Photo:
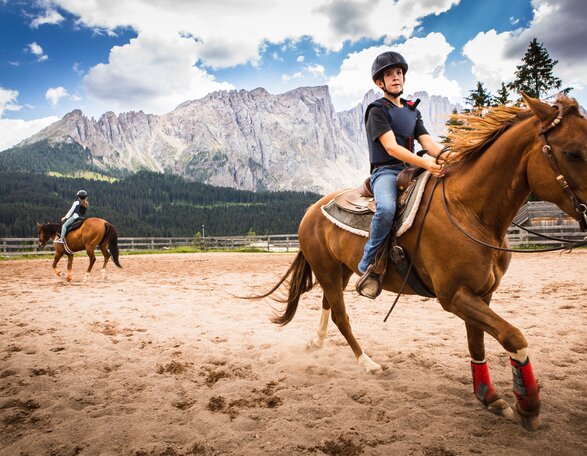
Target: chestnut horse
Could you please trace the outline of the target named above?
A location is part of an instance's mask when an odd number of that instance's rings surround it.
[[[84,283],[89,277],[93,266],[96,260],[94,252],[96,246],[99,246],[104,258],[104,261],[101,272],[102,278],[106,277],[106,266],[111,256],[116,266],[121,267],[118,258],[119,254],[117,242],[118,236],[116,229],[112,224],[100,218],[86,218],[80,228],[73,231],[68,232],[66,236],[66,241],[69,252],[67,252],[64,244],[53,242],[55,254],[52,266],[56,277],[62,277],[57,265],[62,256],[66,254],[68,258],[67,274],[66,279],[69,283],[72,279],[73,252],[85,250],[89,258],[89,265],[84,277]],[[39,244],[43,249],[49,240],[55,241],[60,235],[62,224],[54,223],[48,223],[44,224],[37,224],[37,229],[39,236]]]
[[[577,102],[567,97],[559,97],[557,107],[524,96],[529,109],[510,107],[493,108],[485,117],[469,117],[466,129],[452,134],[452,151],[444,180],[437,187],[430,178],[422,201],[431,200],[427,215],[420,209],[412,227],[397,240],[410,257],[415,252],[418,232],[422,230],[414,266],[427,287],[434,292],[443,308],[464,320],[470,353],[475,396],[492,412],[510,418],[514,416],[525,428],[534,429],[539,426],[540,394],[527,353],[528,344],[522,332],[493,311],[488,305],[510,263],[506,234],[512,220],[531,192],[541,199],[555,203],[561,209],[579,220],[582,228],[586,227],[585,203],[587,199],[587,119],[581,116]],[[342,294],[363,255],[365,238],[343,230],[326,219],[320,208],[333,199],[337,192],[324,197],[309,208],[302,220],[299,229],[300,250],[290,268],[272,290],[259,297],[270,296],[285,282],[288,286],[285,309],[272,320],[281,326],[293,320],[301,295],[314,287],[314,278],[323,290],[322,312],[317,335],[308,345],[318,348],[322,346],[330,317],[348,342],[362,368],[369,372],[380,372],[382,367],[367,356],[353,335]],[[514,393],[517,400],[513,411],[492,384],[485,357],[484,333],[495,338],[509,354],[514,376]],[[403,280],[391,266],[383,279],[383,289],[397,292]],[[480,241],[471,240],[465,233]]]

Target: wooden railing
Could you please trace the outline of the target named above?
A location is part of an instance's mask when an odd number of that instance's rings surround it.
[[[173,237],[169,238],[161,237],[122,237],[117,240],[120,252],[133,251],[166,250],[181,247],[191,247],[203,250],[231,250],[254,249],[276,252],[282,252],[297,251],[299,246],[297,234],[287,234],[283,235],[208,237]],[[0,256],[29,255],[46,254],[52,251],[51,243],[43,249],[39,247],[37,238],[0,238]]]

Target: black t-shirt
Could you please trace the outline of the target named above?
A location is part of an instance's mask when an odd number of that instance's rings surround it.
[[[429,134],[423,123],[420,112],[416,109],[416,122],[413,132],[399,132],[395,130],[391,124],[386,108],[379,106],[372,106],[369,110],[365,124],[368,138],[372,138],[374,151],[376,157],[385,157],[384,160],[377,160],[370,165],[393,164],[398,164],[403,162],[389,155],[381,143],[379,137],[389,131],[393,131],[398,144],[412,151],[413,149],[413,140],[425,134]],[[404,107],[391,106],[391,109],[410,109],[404,100]]]

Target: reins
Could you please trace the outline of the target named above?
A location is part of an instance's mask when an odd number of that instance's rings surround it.
[[[587,235],[582,241],[572,241],[541,234],[514,223],[516,227],[535,235],[564,244],[558,247],[539,249],[511,249],[490,244],[478,239],[464,230],[453,217],[448,208],[445,189],[445,177],[437,178],[436,179],[429,198],[426,205],[416,241],[416,247],[411,259],[406,275],[393,303],[383,321],[386,322],[402,294],[406,285],[418,252],[424,224],[436,187],[442,180],[442,198],[444,209],[452,225],[468,238],[480,245],[496,250],[505,252],[532,253],[559,251],[571,252],[574,248],[587,245]],[[577,213],[577,220],[582,230],[587,230],[587,204],[581,203],[570,187],[567,180],[560,170],[546,138],[546,133],[560,124],[564,114],[564,107],[560,104],[556,104],[558,115],[553,121],[541,129],[539,136],[543,142],[542,151],[549,164],[555,173],[555,177],[573,204]],[[436,159],[437,164],[441,155],[449,151],[448,147],[444,147]]]
[[[564,116],[564,108],[562,104],[556,104],[558,111],[558,116],[551,122],[540,129],[539,137],[543,143],[542,150],[544,155],[555,174],[557,180],[573,204],[578,214],[576,218],[583,232],[587,229],[587,206],[579,201],[577,197],[570,187],[567,180],[560,170],[553,154],[551,146],[547,143],[546,133],[560,124]],[[558,247],[539,249],[513,249],[492,245],[478,239],[465,231],[456,221],[449,211],[446,198],[444,177],[442,179],[442,195],[443,205],[447,215],[453,226],[470,239],[479,244],[492,249],[506,252],[533,253],[555,251],[561,250],[570,252],[574,248],[587,245],[587,237],[580,241],[573,241],[544,235],[531,230],[514,223],[514,225],[528,232],[553,241],[564,243],[564,245]]]
[[[383,321],[386,322],[391,313],[399,300],[408,281],[409,276],[413,268],[417,254],[419,250],[420,242],[423,230],[425,219],[430,207],[435,190],[439,182],[439,178],[436,178],[431,192],[426,204],[423,215],[422,221],[419,228],[418,235],[416,239],[416,247],[414,252],[411,257],[407,272],[405,276],[402,284],[396,296],[396,297]]]
[[[571,252],[570,251],[574,248],[587,245],[587,236],[581,241],[572,241],[560,239],[553,239],[567,244],[562,246],[542,249],[516,249],[506,248],[490,244],[478,239],[464,230],[453,217],[448,208],[445,190],[445,182],[443,177],[442,179],[442,198],[445,211],[452,225],[460,231],[460,232],[473,241],[481,245],[495,250],[507,252],[530,253],[534,253],[556,251],[562,250]],[[530,230],[525,230],[530,232]]]

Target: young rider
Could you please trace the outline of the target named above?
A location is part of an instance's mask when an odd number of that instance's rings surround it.
[[[401,98],[408,66],[407,61],[398,53],[390,51],[380,54],[374,61],[372,67],[372,80],[384,92],[384,96],[367,107],[365,121],[371,168],[370,182],[376,203],[376,211],[370,227],[370,237],[365,246],[363,256],[358,266],[362,276],[357,283],[356,290],[362,295],[372,299],[376,298],[381,290],[379,275],[373,271],[377,251],[393,228],[396,209],[397,189],[397,177],[400,171],[410,164],[426,169],[434,176],[439,177],[444,174],[444,164],[437,164],[435,159],[440,153],[443,147],[431,138],[423,124],[420,113],[413,103]],[[413,139],[416,139],[429,156],[420,156],[413,153]]]
[[[64,222],[62,226],[60,238],[55,242],[60,243],[64,243],[65,236],[68,228],[79,218],[84,216],[86,212],[88,206],[87,193],[85,190],[79,190],[76,195],[78,199],[74,201],[70,209],[65,216],[61,218],[61,221]]]

